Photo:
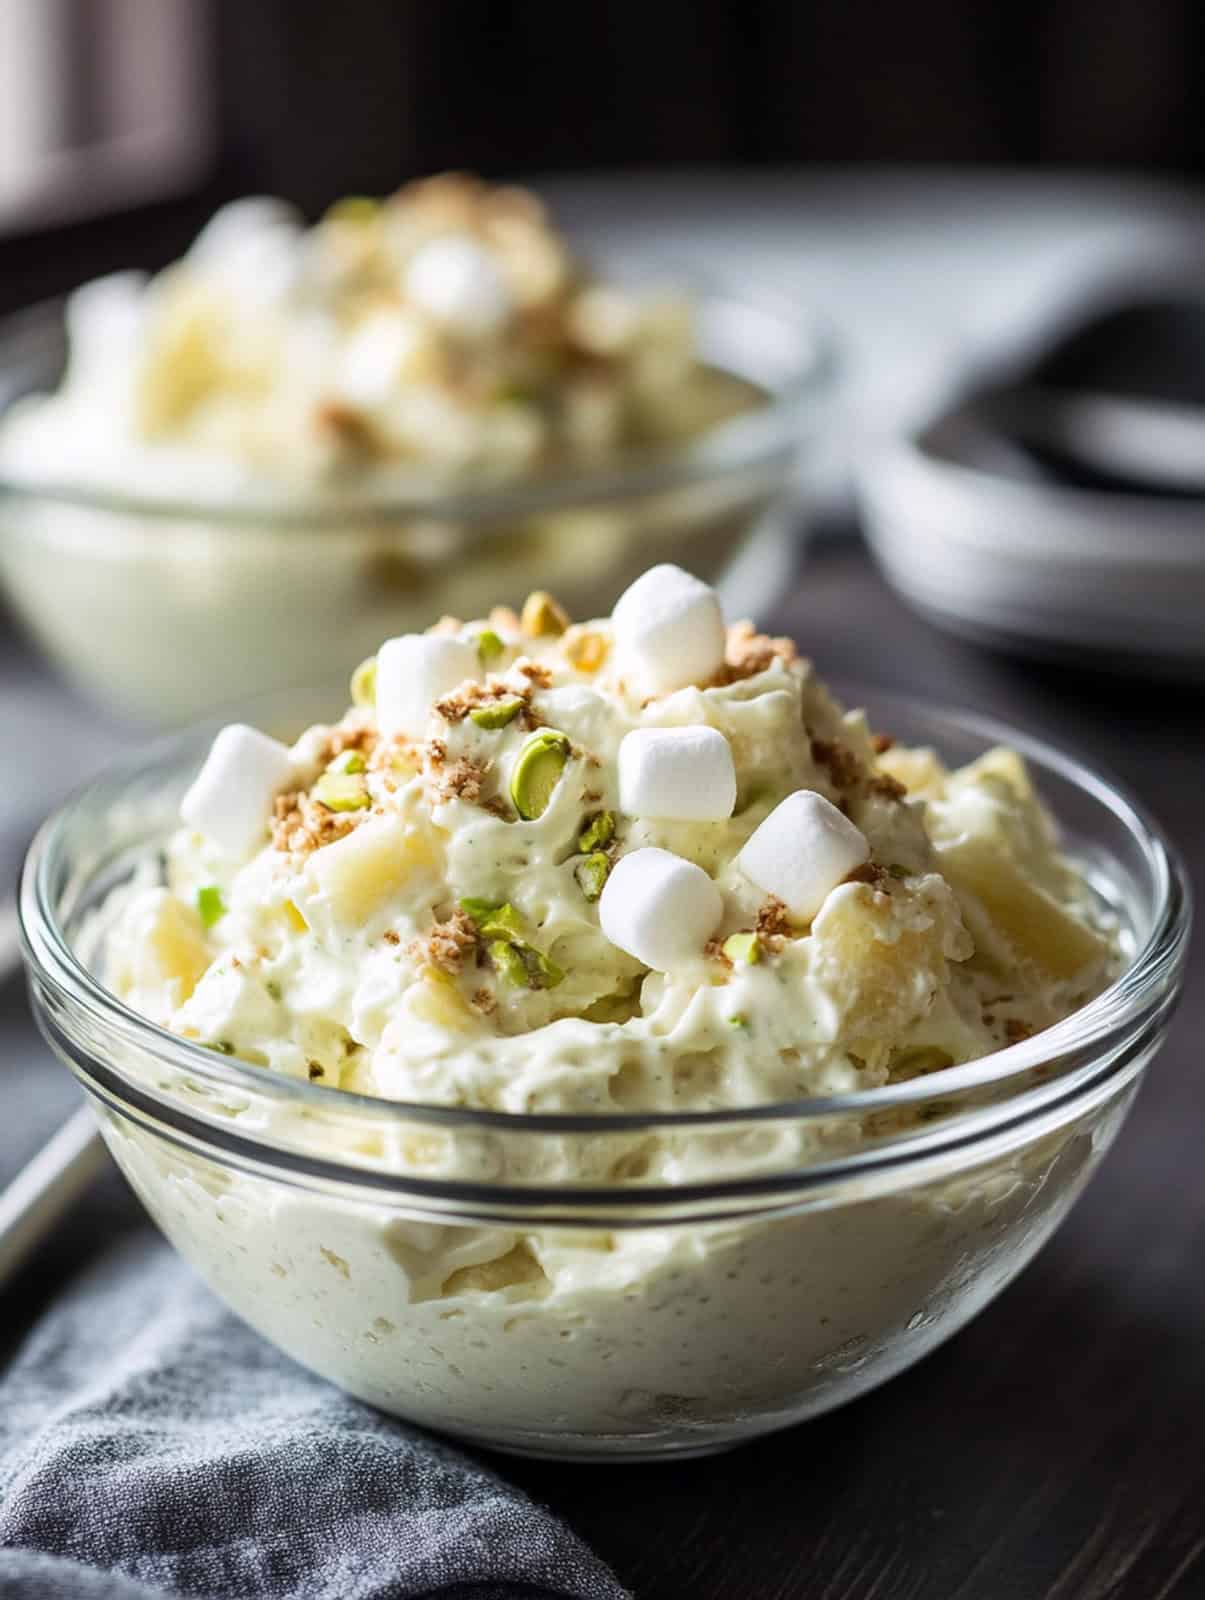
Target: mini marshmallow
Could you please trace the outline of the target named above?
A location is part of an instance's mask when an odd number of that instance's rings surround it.
[[[737,786],[731,747],[725,735],[707,725],[682,727],[641,729],[628,733],[620,743],[618,761],[620,810],[632,816],[654,819],[696,821],[722,820],[731,816],[736,802]]]
[[[413,313],[377,312],[366,317],[348,338],[339,357],[336,386],[340,396],[355,405],[372,408],[383,404],[395,394],[402,380],[427,341],[421,322]]]
[[[180,814],[184,822],[210,838],[231,860],[247,857],[265,842],[274,796],[297,778],[288,747],[244,724],[231,724],[219,732],[200,771],[181,802]]]
[[[799,790],[785,798],[758,827],[738,855],[736,865],[758,887],[782,901],[793,919],[806,923],[815,917],[830,892],[851,872],[866,862],[871,852],[865,836],[844,814],[818,792]]]
[[[416,251],[406,272],[406,293],[412,302],[450,330],[471,337],[484,337],[498,331],[511,315],[514,302],[508,283],[492,255],[469,236],[449,235],[431,240]]]
[[[467,642],[451,636],[409,634],[388,640],[378,651],[375,692],[378,727],[385,736],[398,734],[417,739],[423,737],[434,702],[467,680],[480,677],[480,665],[476,650]]]
[[[269,197],[246,197],[219,209],[202,230],[188,251],[188,261],[218,288],[247,307],[257,310],[275,306],[291,292],[302,271],[303,233],[299,214],[285,202]]]
[[[296,233],[300,231],[301,217],[297,210],[284,200],[269,196],[244,196],[219,208],[200,231],[190,247],[189,254],[194,260],[211,261],[238,249],[250,238],[257,238],[280,229]]]
[[[618,665],[632,677],[638,689],[647,694],[662,694],[710,679],[724,663],[726,636],[719,600],[714,590],[674,564],[661,564],[650,569],[626,590],[614,607],[612,620]]]
[[[609,874],[599,901],[600,924],[606,939],[655,971],[667,971],[699,957],[719,924],[724,910],[720,892],[705,872],[695,864],[662,849],[647,846],[622,857]]]

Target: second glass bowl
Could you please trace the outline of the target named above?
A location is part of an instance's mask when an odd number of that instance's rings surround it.
[[[59,666],[86,692],[143,721],[171,725],[247,695],[345,675],[388,636],[422,628],[442,613],[471,619],[498,602],[518,606],[532,588],[549,588],[578,616],[602,615],[628,584],[652,563],[668,559],[721,583],[744,552],[733,608],[750,612],[774,597],[791,563],[791,532],[807,515],[796,465],[820,432],[831,408],[834,367],[827,338],[786,305],[700,281],[685,284],[697,314],[700,361],[751,386],[760,396],[752,409],[679,445],[631,454],[598,469],[565,470],[510,483],[437,493],[420,485],[312,504],[260,500],[243,505],[119,496],[60,485],[32,486],[0,470],[0,577],[32,631]],[[20,396],[54,389],[64,360],[61,307],[50,304],[0,327],[0,413]],[[603,279],[645,289],[670,281],[667,268],[600,261]]]

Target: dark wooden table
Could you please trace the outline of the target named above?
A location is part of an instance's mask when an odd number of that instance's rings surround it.
[[[1205,1125],[1205,1052],[1205,961],[1197,941],[1186,1004],[1115,1149],[1071,1218],[1017,1284],[960,1336],[881,1391],[835,1414],[712,1460],[661,1466],[587,1467],[500,1461],[501,1470],[568,1518],[642,1600],[1176,1600],[1205,1595]],[[775,623],[794,634],[827,673],[988,710],[1077,747],[1122,776],[1163,820],[1205,885],[1205,694],[1014,663],[945,638],[902,609],[855,546],[819,549]],[[0,1315],[0,1360],[99,1237],[136,1223],[115,1182],[40,1257]],[[64,1073],[50,1096],[40,1076],[37,1119],[8,1125],[0,1136],[5,1166],[33,1147],[73,1092]],[[0,992],[0,1059],[20,1069],[32,1044],[14,984]]]

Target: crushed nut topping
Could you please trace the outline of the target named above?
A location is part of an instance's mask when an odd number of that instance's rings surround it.
[[[474,922],[463,912],[456,909],[446,921],[436,923],[427,935],[412,942],[406,953],[417,962],[426,962],[453,976],[461,972],[465,956],[477,946],[478,936]]]
[[[759,908],[756,920],[756,931],[766,939],[785,939],[790,937],[793,931],[785,904],[776,897],[770,896]]]
[[[882,733],[878,733],[871,736],[872,748],[876,754],[883,754],[893,748],[896,742],[893,736]]]
[[[864,776],[862,763],[849,747],[837,741],[828,741],[812,738],[811,743],[811,755],[818,765],[825,769],[835,786],[840,790],[849,789]]]
[[[495,996],[489,988],[483,986],[474,991],[470,1001],[473,1007],[485,1015],[491,1015],[497,1008],[497,1001]]]
[[[454,724],[464,720],[475,708],[507,700],[520,700],[518,716],[524,726],[536,726],[538,722],[531,710],[530,703],[531,687],[515,688],[500,677],[491,674],[484,683],[475,681],[464,684],[435,703],[435,710],[445,721]]]
[[[553,677],[551,670],[545,665],[523,656],[515,664],[515,670],[530,681],[534,688],[548,688],[552,687]]]
[[[784,637],[772,637],[758,632],[750,621],[742,621],[731,625],[727,630],[725,664],[710,682],[710,686],[721,687],[756,675],[767,670],[777,659],[788,665],[799,658],[794,641]]]
[[[867,786],[869,793],[878,795],[889,800],[898,800],[907,796],[907,788],[896,779],[886,774],[880,774],[870,779]]]
[[[308,793],[299,790],[279,794],[275,801],[271,836],[273,848],[279,851],[297,854],[307,854],[339,840],[355,828],[365,812],[334,812],[312,799]]]

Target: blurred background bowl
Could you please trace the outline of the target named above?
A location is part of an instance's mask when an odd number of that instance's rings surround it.
[[[438,492],[425,485],[313,500],[154,500],[0,476],[0,572],[17,609],[49,655],[81,690],[120,712],[153,723],[172,723],[242,695],[345,674],[391,634],[423,628],[442,614],[479,617],[496,604],[519,605],[532,587],[549,588],[578,616],[603,613],[631,580],[654,561],[674,560],[725,588],[725,600],[735,611],[756,611],[778,592],[792,565],[809,479],[798,463],[822,432],[831,407],[835,364],[829,339],[788,304],[629,257],[621,261],[593,260],[603,281],[681,289],[694,307],[700,361],[749,385],[756,395],[749,410],[673,446],[634,451],[612,464]],[[54,389],[64,361],[62,305],[49,303],[10,319],[0,329],[0,413],[26,395]]]

